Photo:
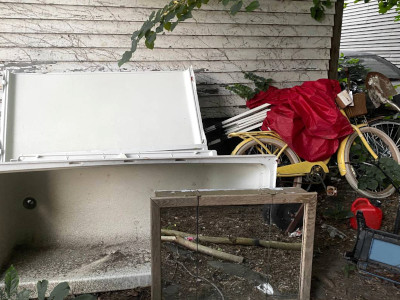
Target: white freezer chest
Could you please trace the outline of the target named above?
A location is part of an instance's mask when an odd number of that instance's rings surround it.
[[[215,152],[208,150],[202,124],[192,69],[181,72],[88,73],[35,74],[7,73],[4,91],[1,140],[0,188],[0,265],[12,263],[17,267],[23,286],[33,289],[37,280],[69,281],[75,293],[124,289],[150,285],[150,198],[156,190],[231,189],[262,189],[275,187],[276,163],[274,156],[217,156]],[[27,197],[35,199],[35,209],[26,209],[22,204]]]

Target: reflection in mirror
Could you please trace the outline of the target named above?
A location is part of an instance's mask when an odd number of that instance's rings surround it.
[[[179,244],[180,241],[196,247],[194,239],[196,235],[197,225],[197,207],[173,207],[169,208],[162,208],[160,213],[161,233],[161,269],[162,291],[163,299],[196,299],[197,253],[195,252],[196,248],[191,250],[186,247]],[[190,233],[190,236],[182,237],[177,234],[178,230],[180,232]]]
[[[291,237],[274,224],[270,224],[270,220],[275,220],[277,216],[270,217],[270,212],[275,210],[269,205],[229,205],[225,206],[178,207],[168,208],[161,208],[161,270],[163,299],[269,299],[273,298],[288,299],[297,299],[299,292],[301,249],[301,233],[295,234]],[[284,211],[290,211],[284,208],[286,204],[280,208]]]

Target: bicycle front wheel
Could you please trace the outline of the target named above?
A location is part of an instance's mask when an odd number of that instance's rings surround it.
[[[400,149],[400,120],[395,119],[391,120],[384,120],[380,119],[382,120],[377,120],[369,122],[368,125],[372,127],[376,128],[382,131],[388,135],[395,143],[397,148]]]
[[[267,150],[266,150],[260,146],[255,140],[245,141],[241,143],[233,154],[236,155],[268,154],[278,154],[286,144],[284,142],[277,139],[269,138],[259,138],[258,140],[266,146]],[[300,162],[300,160],[293,150],[287,147],[281,154],[277,161],[278,167],[281,166],[298,163]],[[276,184],[279,187],[301,187],[302,183],[302,176],[297,176],[295,177],[278,177]]]
[[[344,158],[346,170],[346,174],[345,177],[352,188],[362,195],[371,198],[379,198],[377,199],[385,198],[391,195],[395,192],[395,188],[387,181],[385,181],[376,188],[358,189],[358,179],[365,174],[365,166],[363,169],[362,165],[356,165],[362,161],[369,161],[373,159],[362,143],[357,133],[356,132],[351,135],[346,143],[344,153]],[[377,155],[379,158],[384,157],[390,157],[399,164],[400,159],[400,154],[393,140],[389,136],[379,129],[371,127],[362,127],[360,129],[368,143]],[[363,151],[362,156],[368,156],[360,160],[360,149]]]

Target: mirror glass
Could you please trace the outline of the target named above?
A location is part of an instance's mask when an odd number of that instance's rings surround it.
[[[297,299],[299,290],[301,249],[301,231],[299,230],[290,236],[282,228],[286,229],[301,204],[286,204],[284,205],[239,205],[161,208],[161,217],[162,238],[161,247],[161,270],[163,299],[263,299],[276,297],[286,299]],[[301,226],[301,222],[296,228]]]

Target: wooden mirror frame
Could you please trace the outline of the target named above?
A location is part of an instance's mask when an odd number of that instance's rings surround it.
[[[234,190],[162,191],[156,192],[155,197],[151,198],[151,222],[152,226],[151,235],[151,260],[152,284],[151,291],[152,299],[157,300],[162,298],[161,269],[161,227],[160,216],[162,208],[189,207],[251,205],[278,204],[300,203],[304,205],[303,227],[301,257],[300,268],[299,295],[298,299],[305,300],[310,298],[311,279],[314,237],[316,213],[317,194],[307,192],[299,188],[283,188],[281,189]]]

